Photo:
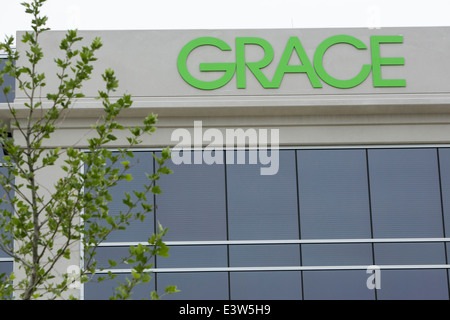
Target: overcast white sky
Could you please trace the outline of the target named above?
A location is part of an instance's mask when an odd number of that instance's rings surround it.
[[[285,0],[141,0],[48,0],[43,11],[49,18],[49,27],[54,30],[63,30],[73,28],[84,30],[145,29],[201,29],[256,28],[312,28],[345,27],[380,27],[403,26],[450,26],[450,0]],[[25,0],[0,0],[0,36],[2,41],[6,35],[15,35],[16,30],[29,29],[29,17],[24,12],[20,3]]]

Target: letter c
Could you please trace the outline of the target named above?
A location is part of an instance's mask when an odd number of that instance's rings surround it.
[[[316,72],[323,81],[332,86],[339,88],[351,88],[356,86],[363,82],[367,78],[370,73],[371,69],[371,65],[367,64],[363,65],[361,70],[359,74],[353,78],[348,80],[343,80],[337,79],[329,75],[325,70],[323,66],[323,57],[327,49],[333,45],[341,43],[346,43],[352,45],[358,49],[367,49],[364,43],[358,39],[351,36],[345,35],[336,35],[338,36],[333,36],[326,39],[317,47],[314,57],[314,65]]]

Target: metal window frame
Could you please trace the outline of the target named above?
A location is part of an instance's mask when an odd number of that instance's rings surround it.
[[[297,239],[275,240],[233,240],[211,241],[164,241],[167,246],[196,246],[219,245],[261,245],[284,244],[339,244],[362,243],[366,244],[383,243],[441,243],[445,244],[450,241],[450,237],[442,237],[438,238],[387,238],[359,239]],[[245,272],[272,271],[276,272],[289,271],[331,271],[354,270],[368,270],[372,265],[336,265],[334,266],[284,266],[262,267],[228,267],[188,268],[153,268],[150,272],[159,273],[228,272]],[[336,146],[281,146],[271,149],[280,150],[358,150],[381,149],[429,149],[450,148],[450,144],[416,144],[412,145],[406,144],[404,145],[358,145]],[[407,265],[375,265],[382,270],[420,270],[435,269],[450,270],[450,264],[425,264],[417,265],[409,264]],[[126,247],[138,245],[148,245],[148,242],[103,242],[98,247]],[[127,269],[101,269],[95,271],[99,274],[131,274],[131,268]],[[130,151],[137,152],[161,152],[164,148],[134,148]],[[218,147],[213,150],[232,151],[256,150],[260,148],[236,148]],[[203,148],[180,148],[177,150],[198,151],[203,151]],[[84,286],[79,294],[84,297]],[[119,148],[108,148],[112,151],[117,151]]]
[[[256,267],[224,267],[194,268],[156,268],[151,270],[151,272],[158,273],[190,273],[213,272],[241,272],[264,271],[331,271],[354,270],[367,270],[375,266],[373,265],[341,265],[336,266],[288,266]],[[381,270],[403,270],[412,269],[416,270],[423,269],[450,269],[450,264],[424,264],[426,265],[374,265],[377,267]],[[96,271],[96,274],[106,274],[110,273],[119,274],[131,274],[131,269],[104,269]]]
[[[193,246],[216,245],[260,245],[283,244],[338,244],[361,243],[414,243],[421,242],[419,243],[428,242],[450,242],[450,238],[385,238],[363,239],[301,239],[271,240],[226,240],[204,241],[165,241],[165,244],[169,246]],[[99,247],[118,247],[127,246],[148,245],[148,242],[107,242],[99,244]]]

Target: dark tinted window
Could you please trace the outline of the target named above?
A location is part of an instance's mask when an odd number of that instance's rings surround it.
[[[0,103],[4,103],[8,101],[12,103],[14,101],[15,93],[14,94],[15,88],[15,79],[7,75],[4,75],[3,78],[4,78],[4,82],[2,86],[0,86]],[[3,88],[8,86],[11,86],[12,90],[11,91],[8,95],[7,100],[3,92]],[[0,70],[4,69],[5,62],[8,60],[4,59],[0,59]]]
[[[370,189],[371,193],[374,237],[387,237],[391,238],[408,237],[443,237],[443,230],[436,149],[383,149],[381,150],[369,150]]]
[[[324,266],[357,265],[369,265],[373,264],[371,244],[302,244],[302,262],[304,266]]]
[[[109,190],[113,199],[113,200],[110,206],[110,214],[115,216],[120,214],[120,212],[127,213],[130,209],[122,202],[125,193],[130,194],[132,200],[136,199],[133,193],[133,190],[143,192],[143,185],[148,185],[149,181],[146,174],[153,174],[153,157],[151,152],[134,152],[135,157],[129,159],[131,168],[127,172],[132,175],[133,180],[129,181],[122,181]],[[126,242],[147,241],[154,232],[154,220],[153,213],[150,213],[142,222],[138,220],[132,221],[125,231],[119,230],[112,232],[107,239],[108,242]],[[148,194],[148,203],[153,204],[153,194]],[[134,209],[130,212],[137,212],[141,206],[137,206],[139,207]],[[119,164],[117,165],[120,169],[123,166]]]
[[[163,300],[224,300],[229,298],[228,287],[228,272],[198,272],[196,273],[158,273],[157,278],[158,292],[163,292],[165,287],[169,285],[176,285],[180,291],[176,294],[165,296]]]
[[[365,270],[349,270],[327,271],[303,271],[304,298],[308,300],[371,300],[375,299],[375,295],[374,290],[369,290],[366,285],[367,278],[370,276]]]
[[[169,227],[169,231],[164,240],[226,240],[225,183],[225,170],[223,164],[217,164],[209,165],[205,164],[175,165],[169,160],[167,166],[173,170],[174,174],[163,176],[160,180],[160,185],[163,193],[157,196],[157,220],[164,226]]]
[[[300,254],[299,245],[230,245],[230,266],[235,267],[246,267],[269,266],[300,266]]]
[[[107,300],[111,297],[116,294],[116,288],[119,286],[118,283],[126,283],[126,278],[130,278],[132,274],[117,274],[116,278],[112,279],[105,280],[100,282],[89,282],[84,284],[85,300]],[[155,290],[155,282],[153,278],[152,280],[146,283],[141,284],[137,286],[133,289],[131,298],[135,300],[146,299],[151,300],[151,292]],[[98,274],[93,277],[94,280],[96,280],[100,277],[104,277],[105,275]]]
[[[128,264],[124,262],[122,263],[123,258],[131,258],[129,251],[129,246],[125,246],[117,247],[113,246],[109,247],[110,246],[104,247],[98,247],[95,255],[91,262],[96,261],[97,263],[96,268],[99,269],[131,269],[135,264]],[[116,266],[111,268],[110,265],[109,260],[114,260],[117,264]],[[89,261],[85,261],[85,264],[89,263]],[[152,262],[154,264],[154,258]],[[88,259],[88,257],[85,258]]]
[[[213,245],[209,246],[171,246],[169,252],[170,257],[157,257],[157,268],[191,268],[204,267],[202,268],[211,267],[222,267],[227,266],[227,246],[220,246]]]
[[[377,291],[377,297],[381,300],[387,300],[391,299],[398,300],[411,300],[415,299],[420,300],[425,300],[448,299],[448,290],[446,270],[434,269],[430,270],[381,270],[381,289]]]
[[[445,264],[445,252],[443,243],[376,243],[374,246],[376,263],[382,265],[411,265],[434,264]]]
[[[264,271],[259,271],[257,272],[231,272],[230,277],[231,299],[236,300],[298,300],[302,298],[301,287],[301,277],[300,272],[292,271],[287,272],[281,271],[266,272]]]
[[[295,157],[294,151],[280,150],[279,155],[279,172],[274,175],[261,175],[261,166],[254,164],[233,164],[227,165],[227,185],[229,236],[231,240],[262,239],[298,239],[298,218]]]
[[[13,270],[13,263],[11,262],[0,262],[0,274],[6,273],[8,276]]]
[[[4,188],[0,185],[0,196],[3,201],[5,201],[0,204],[0,209],[5,210],[9,212],[13,212],[13,207],[8,203],[9,201],[8,195]],[[0,166],[0,175],[3,175],[7,177],[8,173],[6,167],[4,167]],[[10,257],[6,254],[6,253],[1,250],[0,251],[0,258]],[[11,239],[9,234],[3,233],[5,232],[3,228],[2,229],[1,227],[0,232],[8,238]],[[13,192],[11,192],[10,195],[13,196]],[[13,246],[12,242],[9,246]]]
[[[371,238],[366,161],[366,155],[364,150],[299,150],[298,155],[298,161],[301,237],[306,238],[316,239],[351,238]]]

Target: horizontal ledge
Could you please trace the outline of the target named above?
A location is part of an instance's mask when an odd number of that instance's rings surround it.
[[[159,268],[151,269],[150,272],[161,273],[190,272],[237,272],[260,271],[308,271],[341,270],[373,270],[377,269],[384,270],[413,269],[450,269],[450,264],[431,264],[429,265],[366,265],[344,266],[297,266],[275,267],[223,267],[201,268]],[[110,272],[115,274],[124,273],[131,273],[131,269],[107,269],[96,271],[96,274],[106,274]]]
[[[317,146],[298,146],[294,145],[290,146],[279,146],[275,148],[269,147],[266,149],[271,150],[275,149],[287,151],[288,150],[294,151],[303,150],[324,150],[361,149],[398,149],[415,149],[446,148],[450,148],[450,144],[445,143],[443,144],[407,144],[377,145],[342,145],[335,146],[331,145]],[[211,147],[210,149],[221,151],[246,151],[262,149],[263,148],[254,148],[246,146],[241,149],[237,149],[236,147],[218,147]],[[181,151],[181,150],[189,152],[204,151],[209,150],[204,147],[200,148],[186,147],[177,148],[173,147],[171,151]],[[160,152],[165,148],[157,147],[152,148],[132,148],[131,151],[136,152]],[[113,152],[117,152],[119,148],[109,148],[107,149]],[[88,149],[81,148],[80,150],[84,152],[88,152]],[[0,162],[0,168],[2,165]]]
[[[450,238],[379,238],[375,239],[296,239],[288,240],[290,239],[282,240],[233,240],[211,241],[166,241],[165,244],[169,246],[184,246],[191,245],[195,246],[202,245],[258,245],[265,244],[263,245],[272,244],[327,244],[350,243],[401,243],[424,242],[449,242]],[[148,242],[107,242],[99,244],[99,247],[116,247],[125,246],[148,245]]]
[[[392,114],[409,114],[413,113],[426,114],[433,114],[450,113],[450,93],[421,94],[391,94],[367,95],[291,96],[215,96],[185,97],[133,97],[133,104],[131,108],[124,110],[121,114],[122,118],[142,117],[152,112],[157,113],[160,117],[167,116],[173,117],[196,116],[275,116],[310,115],[341,115]],[[100,101],[93,98],[84,98],[75,101],[65,116],[69,118],[83,117],[88,118],[96,118],[103,114],[103,107]],[[23,104],[28,100],[16,97],[14,104],[19,118],[27,116],[27,109]],[[0,118],[12,118],[4,105],[0,110]],[[44,99],[42,108],[46,109],[52,104]]]
[[[379,94],[356,94],[352,95],[346,94],[320,95],[254,95],[250,96],[246,95],[230,95],[214,96],[210,95],[196,96],[170,96],[144,97],[132,96],[133,104],[134,108],[157,107],[171,108],[186,107],[228,107],[232,108],[244,106],[249,107],[298,106],[350,106],[359,105],[363,106],[378,105],[450,105],[450,93],[408,93],[386,94],[381,93]],[[92,109],[98,108],[103,109],[102,102],[92,97],[88,97],[74,100],[73,104],[75,107]],[[29,99],[22,97],[16,97],[14,103],[15,107],[19,109],[25,108],[24,104]],[[43,99],[43,108],[47,108],[53,104],[49,100]],[[117,98],[121,97],[112,97],[112,99]]]

